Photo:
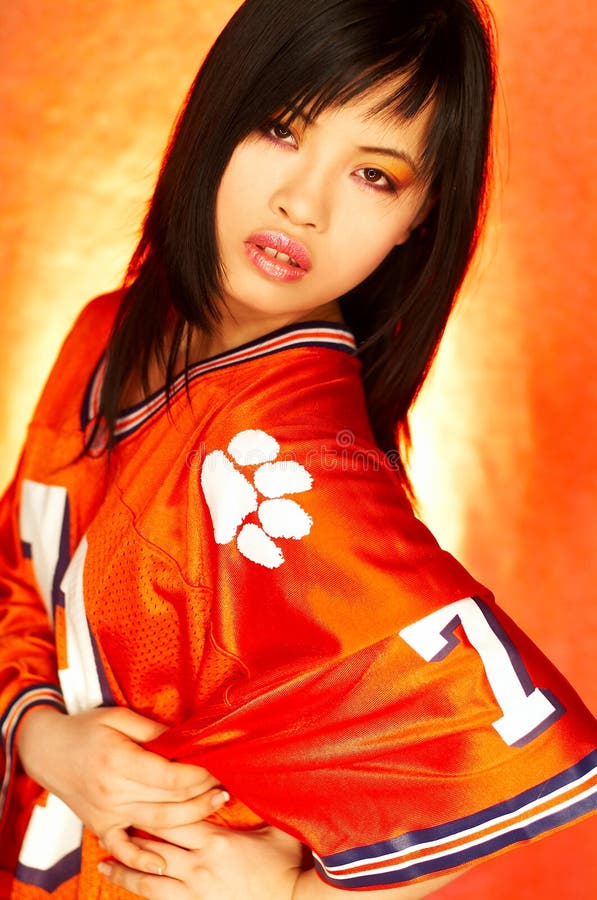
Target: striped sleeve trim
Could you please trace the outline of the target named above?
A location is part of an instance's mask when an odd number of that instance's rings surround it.
[[[5,764],[2,782],[0,786],[0,821],[2,818],[7,800],[16,758],[15,749],[15,738],[18,727],[25,713],[34,706],[45,705],[52,706],[62,711],[66,711],[61,691],[53,684],[45,683],[28,687],[20,692],[0,719],[0,735],[5,757]]]
[[[455,868],[497,853],[508,847],[536,838],[595,811],[597,807],[597,749],[575,765],[551,779],[507,801],[488,808],[480,813],[432,828],[407,833],[395,839],[324,857],[313,854],[316,869],[323,880],[339,888],[368,888],[397,885],[425,876],[433,877]]]

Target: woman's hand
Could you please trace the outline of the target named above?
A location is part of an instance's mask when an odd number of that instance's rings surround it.
[[[276,828],[267,827],[251,832],[236,832],[208,823],[198,823],[190,826],[161,830],[159,836],[169,843],[163,844],[150,840],[135,838],[137,844],[148,852],[160,852],[166,864],[162,875],[152,875],[133,870],[113,861],[100,864],[99,870],[111,882],[147,900],[339,900],[341,894],[353,896],[355,891],[338,889],[323,882],[312,868],[303,868],[304,849],[298,841]],[[383,900],[420,900],[434,894],[461,873],[456,873],[401,887],[368,891],[366,896]]]
[[[148,852],[160,853],[166,863],[162,875],[153,875],[134,870],[113,861],[100,864],[100,872],[113,883],[147,900],[339,900],[341,894],[353,896],[354,890],[345,891],[324,883],[312,868],[304,868],[304,848],[297,840],[272,826],[249,832],[234,831],[204,822],[189,826],[160,830],[159,835],[167,844],[139,838],[134,839],[138,846]],[[367,896],[388,900],[421,900],[439,890],[461,874],[456,873],[401,887],[368,891]]]
[[[110,881],[148,900],[291,900],[296,882],[301,871],[303,849],[300,842],[272,826],[248,832],[234,831],[204,822],[193,825],[172,829],[162,829],[158,833],[168,844],[136,838],[135,843],[147,852],[159,853],[165,860],[164,875],[148,875],[114,862],[101,864],[100,870]]]
[[[36,782],[63,800],[98,838],[109,853],[126,865],[147,872],[156,872],[163,869],[165,862],[161,853],[148,851],[135,843],[125,830],[130,826],[153,833],[160,829],[190,824],[202,820],[229,799],[216,780],[204,769],[195,766],[170,762],[138,745],[157,737],[165,728],[149,719],[123,708],[101,708],[70,716],[49,707],[38,706],[26,715],[19,729],[17,749],[24,769]]]

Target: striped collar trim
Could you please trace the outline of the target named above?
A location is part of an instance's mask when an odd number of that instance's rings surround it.
[[[206,374],[291,349],[310,347],[327,348],[353,355],[357,352],[355,338],[347,326],[338,323],[322,322],[311,322],[304,324],[287,326],[231,350],[190,366],[188,370],[188,384]],[[121,440],[131,434],[167,404],[168,400],[165,388],[161,388],[144,400],[122,411],[117,420],[114,439]],[[81,424],[83,431],[97,418],[106,366],[105,354],[100,360],[91,378],[84,400],[81,418]],[[185,386],[185,376],[184,371],[174,379],[170,399],[174,398]]]

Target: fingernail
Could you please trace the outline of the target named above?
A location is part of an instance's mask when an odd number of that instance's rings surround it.
[[[213,797],[211,801],[211,806],[215,809],[219,808],[225,804],[230,800],[230,794],[226,791],[221,791]]]
[[[106,862],[100,862],[97,867],[98,871],[103,875],[107,877],[111,876],[112,869],[112,865]]]

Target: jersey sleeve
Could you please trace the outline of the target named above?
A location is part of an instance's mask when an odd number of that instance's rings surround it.
[[[4,814],[7,808],[16,765],[15,739],[19,725],[28,710],[37,705],[50,705],[63,710],[63,705],[56,668],[54,640],[48,607],[43,602],[35,577],[32,560],[32,542],[36,539],[28,530],[27,502],[22,502],[22,494],[26,487],[18,473],[0,502],[0,718],[2,781],[0,800],[0,813]]]
[[[91,301],[81,312],[64,342],[44,388],[28,430],[27,440],[14,478],[0,501],[0,757],[1,767],[0,822],[4,822],[8,811],[8,798],[13,789],[16,763],[15,744],[18,728],[27,712],[35,705],[48,705],[64,710],[64,704],[58,677],[54,620],[64,616],[61,583],[70,556],[72,532],[69,483],[80,466],[71,465],[81,454],[83,440],[79,412],[87,373],[110,327],[119,298],[117,294]],[[86,479],[93,485],[101,479]],[[74,493],[82,493],[77,485]]]
[[[440,547],[410,509],[390,460],[375,449],[359,401],[340,383],[316,394],[300,385],[301,373],[291,373],[300,383],[280,384],[277,405],[241,404],[239,413],[214,423],[202,444],[195,502],[206,507],[205,526],[213,531],[206,549],[215,577],[212,621],[213,641],[245,673],[234,680],[214,721],[203,707],[152,745],[167,756],[204,765],[261,818],[294,834],[312,848],[316,868],[324,880],[341,889],[380,889],[440,875],[547,833],[593,812],[597,797],[597,724],[563,677],[494,602],[492,596]]]

